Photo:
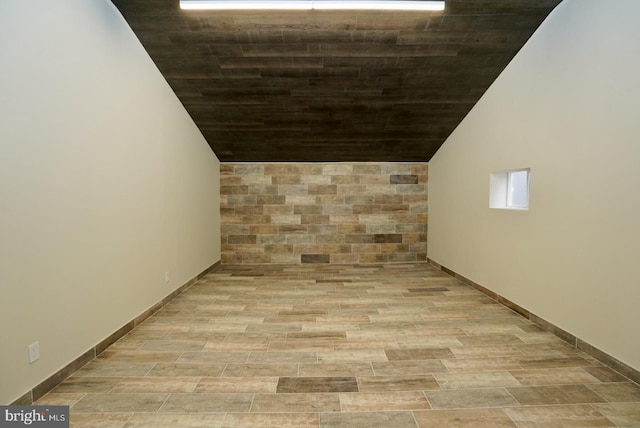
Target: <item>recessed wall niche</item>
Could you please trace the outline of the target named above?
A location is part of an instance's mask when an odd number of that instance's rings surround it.
[[[228,264],[296,264],[309,263],[364,264],[426,261],[428,163],[222,163],[221,171],[222,262]]]

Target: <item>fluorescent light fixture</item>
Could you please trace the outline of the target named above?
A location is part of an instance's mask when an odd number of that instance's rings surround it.
[[[445,1],[417,0],[180,0],[180,9],[195,10],[395,10],[418,11],[444,11]]]
[[[257,0],[181,0],[180,5],[181,9],[194,10],[307,10],[312,9],[311,5],[312,1],[283,0],[279,1]]]

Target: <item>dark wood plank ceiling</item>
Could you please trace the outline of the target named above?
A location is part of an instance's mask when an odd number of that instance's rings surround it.
[[[445,12],[284,11],[181,11],[178,0],[112,0],[122,13],[221,161],[428,161],[560,0],[447,0]]]

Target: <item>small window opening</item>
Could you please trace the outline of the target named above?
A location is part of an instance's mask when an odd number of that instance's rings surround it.
[[[492,172],[490,176],[490,208],[521,210],[528,210],[529,204],[530,169],[519,169],[496,172]]]

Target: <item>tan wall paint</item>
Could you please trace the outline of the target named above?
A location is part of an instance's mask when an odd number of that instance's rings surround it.
[[[640,2],[633,0],[566,0],[559,5],[430,162],[430,192],[428,257],[522,306],[636,369],[640,369],[640,342],[638,338],[640,290],[637,267],[640,250],[640,228],[637,221],[640,210],[640,129],[636,120],[640,107],[640,31],[637,21],[640,11]],[[527,213],[488,209],[490,171],[531,167],[531,206]]]
[[[219,212],[219,162],[116,8],[107,0],[5,0],[0,3],[0,321],[0,403],[10,403],[215,262],[220,259]],[[39,340],[41,359],[30,366],[27,362],[27,345]],[[170,271],[171,283],[165,284],[165,271]]]

